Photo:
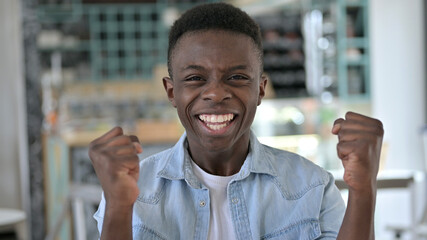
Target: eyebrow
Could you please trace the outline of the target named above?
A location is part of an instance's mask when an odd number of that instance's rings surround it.
[[[238,65],[234,66],[228,69],[229,71],[240,70],[244,70],[248,69],[247,65]]]
[[[247,65],[235,65],[237,66],[233,66],[227,69],[226,71],[243,70],[244,70],[248,69]],[[202,66],[198,65],[189,65],[182,69],[185,70],[193,69],[198,70],[204,70],[206,69]]]
[[[202,66],[198,65],[189,65],[184,68],[182,69],[185,70],[193,69],[198,70],[204,70],[206,69]]]

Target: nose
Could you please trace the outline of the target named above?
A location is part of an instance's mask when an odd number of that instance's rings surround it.
[[[225,84],[225,83],[218,81],[213,81],[206,85],[206,89],[203,91],[202,96],[203,100],[218,102],[218,103],[228,99],[231,99],[232,94],[231,93]]]

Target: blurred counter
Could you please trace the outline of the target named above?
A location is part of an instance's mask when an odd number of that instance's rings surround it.
[[[138,136],[141,144],[146,144],[153,145],[158,144],[173,143],[177,141],[182,134],[184,130],[178,122],[160,122],[149,120],[136,120],[135,127],[133,131],[129,132],[125,132],[125,134],[130,134]],[[63,131],[60,135],[61,137],[69,147],[87,147],[90,143],[90,142],[106,133],[112,126],[108,126],[108,128],[104,128],[95,130],[81,130]]]

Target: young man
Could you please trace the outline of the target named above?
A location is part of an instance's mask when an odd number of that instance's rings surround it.
[[[173,26],[169,36],[168,68],[170,77],[163,78],[164,87],[171,103],[176,109],[186,132],[174,147],[144,160],[137,158],[142,149],[136,137],[124,135],[121,128],[116,127],[91,143],[89,154],[104,191],[99,209],[95,215],[102,239],[337,239],[374,239],[373,219],[376,194],[376,183],[383,132],[381,121],[350,112],[344,118],[336,120],[332,129],[339,139],[337,151],[345,169],[344,179],[350,188],[347,211],[331,175],[319,167],[295,154],[261,145],[250,129],[257,107],[263,98],[267,81],[262,70],[262,49],[259,28],[247,14],[227,4],[220,3],[200,6],[187,11]]]

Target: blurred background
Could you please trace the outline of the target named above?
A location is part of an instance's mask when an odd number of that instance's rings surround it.
[[[136,134],[140,139],[147,156],[172,146],[183,132],[175,111],[168,102],[160,80],[167,75],[166,61],[168,29],[183,11],[199,3],[216,1],[179,0],[0,0],[0,239],[98,239],[98,234],[93,216],[100,198],[100,186],[87,154],[89,142],[116,125],[122,126],[126,133]],[[263,39],[265,73],[269,76],[267,96],[259,108],[252,128],[263,143],[299,153],[333,173],[345,198],[346,192],[342,179],[342,166],[336,155],[336,139],[330,132],[334,120],[349,111],[356,111],[383,120],[385,129],[375,221],[377,239],[427,239],[426,186],[425,182],[427,139],[426,116],[427,0],[231,0],[226,1],[243,9],[260,25]]]

